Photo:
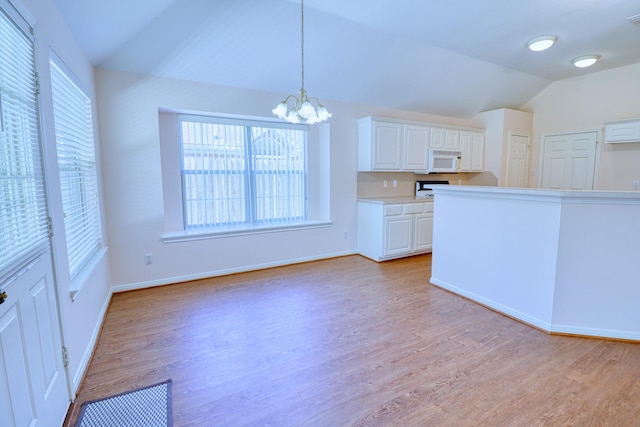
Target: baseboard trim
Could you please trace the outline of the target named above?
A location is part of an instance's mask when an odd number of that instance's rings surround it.
[[[430,283],[438,287],[470,300],[492,310],[518,321],[553,335],[562,335],[589,338],[609,339],[636,342],[640,342],[640,334],[629,331],[612,330],[557,324],[545,322],[541,320],[525,314],[486,298],[477,295],[435,278],[431,277]]]
[[[578,327],[567,325],[553,325],[552,330],[549,332],[554,335],[576,336],[594,338],[600,338],[618,340],[628,342],[640,342],[640,334],[627,331],[611,330],[594,328]]]
[[[548,333],[551,332],[552,324],[518,311],[494,301],[464,290],[441,280],[431,277],[429,282],[434,285],[470,300],[499,313],[536,328]]]
[[[87,371],[90,363],[93,357],[106,315],[113,293],[114,291],[110,290],[101,309],[99,316],[84,355],[75,376],[74,376],[72,385],[73,391],[73,401],[75,401],[75,397]]]
[[[356,255],[358,251],[347,251],[308,257],[292,259],[268,263],[256,264],[234,268],[218,270],[195,274],[161,279],[157,280],[118,285],[114,285],[111,289],[112,293],[116,293],[167,285],[188,281],[217,277],[233,274],[259,270],[309,262],[340,257],[345,256]]]

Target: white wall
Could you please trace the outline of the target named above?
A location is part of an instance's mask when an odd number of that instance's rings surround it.
[[[103,70],[97,70],[98,102],[102,147],[104,186],[113,283],[118,290],[173,282],[181,280],[332,256],[354,253],[356,249],[357,150],[357,119],[369,115],[379,115],[410,120],[435,121],[446,124],[466,125],[468,121],[398,111],[386,110],[322,100],[333,114],[329,122],[328,172],[329,206],[331,226],[320,228],[172,243],[164,243],[161,239],[165,229],[159,122],[159,109],[243,115],[272,119],[271,110],[284,95]],[[144,253],[153,253],[154,264],[144,265]]]
[[[629,118],[640,118],[640,63],[630,66],[604,71],[553,83],[529,102],[523,108],[534,113],[531,166],[533,171],[538,171],[541,138],[546,134],[601,129],[605,121]],[[640,179],[640,142],[629,144],[602,144],[598,181],[598,190],[632,190],[632,181]],[[531,184],[536,185],[537,178]]]
[[[49,63],[50,48],[60,58],[73,73],[85,90],[92,94],[94,90],[93,68],[87,60],[57,11],[51,0],[24,0],[22,4],[35,20],[37,66],[40,78],[41,94],[41,113],[47,187],[51,214],[54,228],[53,249],[57,286],[61,311],[64,343],[68,350],[69,360],[69,369],[73,391],[77,389],[93,349],[92,344],[97,335],[110,293],[110,284],[108,254],[100,260],[95,268],[87,277],[86,284],[78,295],[75,301],[71,300],[69,292],[72,286],[67,263],[63,213],[57,171]]]

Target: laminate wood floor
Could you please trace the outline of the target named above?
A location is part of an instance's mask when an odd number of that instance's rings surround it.
[[[603,340],[549,335],[429,284],[431,256],[425,255],[377,264],[358,255],[117,294],[113,296],[92,361],[66,420],[68,425],[74,424],[81,403],[172,378],[174,426],[629,426],[640,425],[640,344]]]

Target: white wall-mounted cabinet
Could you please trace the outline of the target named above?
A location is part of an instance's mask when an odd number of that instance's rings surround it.
[[[431,137],[430,144],[430,148],[437,149],[445,149],[446,141],[447,137],[446,136],[446,129],[442,128],[430,128],[430,133]]]
[[[428,155],[428,149],[436,149],[460,151],[464,149],[462,141],[463,135],[470,134],[468,161],[469,166],[461,171],[483,171],[484,149],[484,135],[482,131],[467,130],[435,126],[425,123],[405,121],[374,117],[367,117],[358,120],[359,134],[358,171],[405,172],[423,172],[427,169]]]
[[[430,130],[431,138],[429,147],[434,149],[449,150],[457,151],[460,150],[460,132],[459,130],[436,127],[431,127]]]
[[[479,132],[461,131],[460,134],[460,149],[462,153],[460,164],[460,171],[465,172],[480,172],[484,170],[484,152],[485,138],[484,134]]]
[[[416,171],[424,171],[427,167],[427,152],[430,140],[430,129],[424,126],[410,125],[403,125],[404,134],[403,161],[401,166],[401,170]]]
[[[427,152],[430,137],[429,128],[425,126],[413,125],[368,117],[358,121],[359,125],[359,158],[358,171],[424,171],[427,166]]]
[[[624,120],[605,122],[605,143],[625,143],[640,142],[640,119],[631,119],[629,120]]]
[[[358,250],[360,254],[376,261],[382,261],[422,253],[430,252],[432,248],[433,224],[433,202],[390,203],[386,204],[379,201],[360,201],[358,203]]]
[[[460,146],[460,131],[456,130],[446,129],[445,133],[446,135],[445,145],[445,149],[448,150],[459,151],[461,147]]]

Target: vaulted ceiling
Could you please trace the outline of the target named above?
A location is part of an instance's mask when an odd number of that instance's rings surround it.
[[[305,0],[305,88],[329,107],[332,100],[465,118],[473,117],[478,112],[503,107],[518,108],[554,81],[640,62],[640,26],[631,18],[640,16],[640,2],[636,0],[458,0],[436,1],[414,0]],[[300,2],[294,0],[53,0],[85,52],[95,67],[289,94],[300,89]],[[525,47],[528,39],[547,34],[558,37],[557,44],[545,52],[532,52]],[[589,69],[577,69],[571,63],[571,59],[588,54],[600,54],[601,60]]]

